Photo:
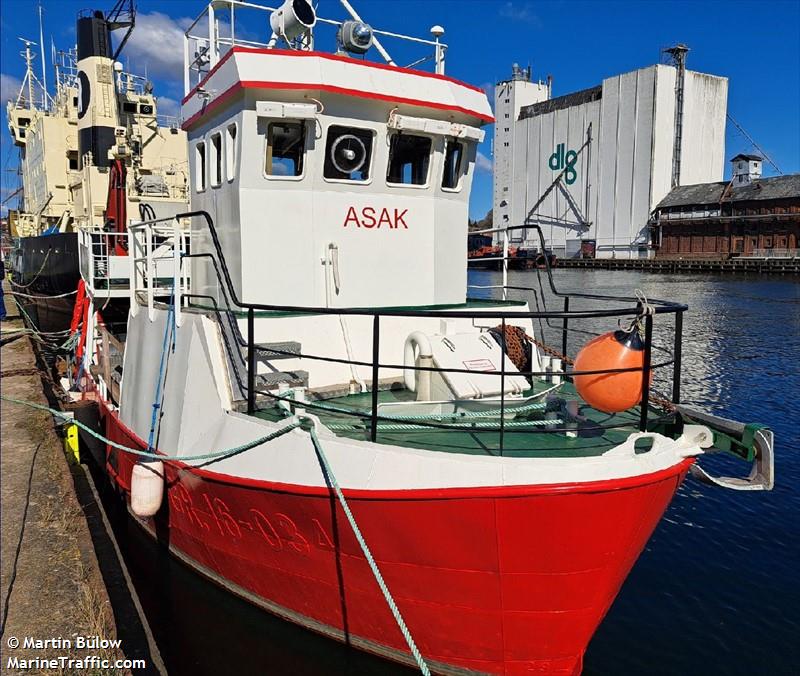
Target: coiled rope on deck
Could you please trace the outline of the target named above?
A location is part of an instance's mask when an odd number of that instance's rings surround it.
[[[420,652],[387,586],[352,512],[335,476],[316,432],[316,423],[312,418],[304,417],[300,419],[308,430],[313,444],[319,459],[323,466],[327,478],[339,501],[376,581],[403,636],[423,676],[430,676],[430,670],[424,658]]]

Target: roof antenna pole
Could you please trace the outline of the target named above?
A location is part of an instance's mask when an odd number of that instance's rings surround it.
[[[44,90],[43,105],[44,110],[48,110],[47,90],[46,63],[43,36],[43,19],[42,15],[43,11],[41,0],[40,1],[38,7],[40,40],[41,59],[42,81],[42,85]]]
[[[376,35],[373,34],[373,43],[378,51],[388,64],[395,66],[397,65],[378,39]],[[355,21],[363,22],[363,21],[357,12],[347,0],[339,0],[345,9]]]

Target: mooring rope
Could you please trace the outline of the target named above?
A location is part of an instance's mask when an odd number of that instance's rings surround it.
[[[11,279],[9,280],[12,286],[23,289],[28,288],[33,285],[43,271],[46,264],[52,251],[52,247],[48,249],[48,250],[39,269],[29,283],[23,285],[15,282]]]
[[[424,658],[420,652],[384,580],[379,568],[353,515],[334,474],[316,432],[316,422],[310,418],[300,418],[305,423],[304,428],[308,428],[312,442],[325,471],[327,478],[339,501],[368,564],[400,630],[423,676],[430,676],[430,670]]]
[[[189,456],[171,457],[131,448],[113,441],[77,420],[58,410],[36,403],[0,395],[0,400],[47,412],[76,426],[110,446],[134,455],[169,463],[183,463],[190,461],[221,459],[238,454],[275,439],[300,426],[309,431],[316,452],[322,464],[328,480],[338,499],[364,555],[405,640],[423,676],[430,676],[430,670],[424,658],[420,652],[389,590],[343,494],[315,430],[315,422],[309,418],[298,418],[287,425],[267,435],[233,448],[227,450]]]
[[[87,433],[110,446],[137,456],[169,463],[183,463],[204,460],[222,460],[240,454],[277,438],[300,426],[300,421],[293,421],[269,434],[229,449],[204,454],[192,455],[167,456],[160,454],[132,448],[118,443],[97,432],[86,425],[61,411],[43,405],[6,396],[0,394],[0,400],[47,412],[58,418],[75,425]],[[192,469],[191,465],[186,469]]]
[[[499,423],[491,422],[464,422],[462,423],[448,423],[448,430],[452,428],[459,429],[475,429],[500,431]],[[556,419],[547,419],[543,420],[519,421],[508,421],[504,423],[503,428],[515,427],[542,426],[564,424],[564,420]],[[412,423],[379,423],[379,430],[384,431],[425,430],[432,430],[429,425],[416,425]],[[333,431],[340,430],[365,429],[366,423],[326,423],[325,426]]]
[[[36,295],[23,293],[18,291],[10,290],[9,292],[11,295],[34,299],[53,299],[62,298],[73,295],[77,293],[77,289],[66,293],[55,295],[40,294]]]

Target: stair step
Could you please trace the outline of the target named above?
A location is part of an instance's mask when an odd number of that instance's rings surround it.
[[[292,387],[298,386],[303,387],[308,387],[308,372],[301,370],[287,372],[276,372],[261,374],[257,375],[256,384],[256,389],[268,389],[277,387],[281,383],[285,383]]]
[[[255,346],[261,358],[269,360],[288,359],[297,357],[301,352],[301,343],[294,341],[287,341],[283,342],[261,343]]]

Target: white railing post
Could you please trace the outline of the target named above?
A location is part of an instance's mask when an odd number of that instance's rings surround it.
[[[231,34],[231,47],[234,47],[236,43],[235,40],[235,4],[230,2],[230,18],[231,28],[230,26]]]
[[[435,72],[438,74],[445,74],[445,61],[446,45],[441,44],[438,35],[435,39]]]
[[[173,222],[173,308],[175,323],[177,327],[181,327],[182,286],[181,263],[182,236],[178,219],[174,217]]]
[[[508,231],[507,228],[503,230],[503,248],[502,271],[502,299],[503,301],[507,300],[508,270],[508,250],[509,242]]]
[[[145,226],[145,257],[147,277],[147,294],[148,316],[151,322],[154,321],[154,275],[153,271],[155,263],[153,258],[152,235],[152,225]]]
[[[132,316],[137,316],[139,311],[136,293],[138,285],[138,272],[137,268],[138,264],[137,260],[139,256],[137,230],[129,226],[129,295],[130,311]]]
[[[183,39],[184,59],[184,96],[188,95],[188,94],[191,89],[191,74],[190,51],[190,40],[188,34],[184,33]]]
[[[208,6],[208,18],[209,40],[208,54],[210,59],[209,64],[209,70],[214,68],[218,62],[219,56],[219,49],[217,31],[217,25],[214,4],[211,2]]]

